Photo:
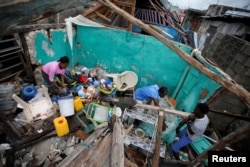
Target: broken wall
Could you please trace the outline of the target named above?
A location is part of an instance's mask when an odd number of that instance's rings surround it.
[[[250,43],[233,36],[225,34],[219,33],[216,38],[214,44],[209,47],[210,52],[205,56],[210,59],[214,62],[234,80],[241,85],[247,90],[250,91],[250,84],[249,86],[250,80]],[[240,99],[228,91],[223,91],[223,98],[217,98],[211,105],[214,109],[225,110],[231,113],[246,115],[250,115],[250,112],[247,105],[243,103]],[[213,123],[218,126],[219,130],[226,131],[232,123],[239,120],[233,118],[227,117],[223,117],[223,122],[221,122],[221,119],[217,117],[217,114],[210,113],[213,119]]]
[[[153,84],[165,85],[169,90],[169,96],[176,98],[177,102],[177,109],[191,112],[199,101],[204,101],[213,94],[214,91],[220,86],[212,80],[194,68],[189,66],[183,59],[178,56],[176,52],[172,50],[162,43],[153,37],[124,31],[116,29],[98,28],[77,26],[77,32],[75,40],[77,46],[76,53],[76,57],[80,64],[85,64],[91,67],[98,65],[110,73],[120,73],[126,70],[130,70],[137,73],[139,81],[136,87],[140,87]],[[180,43],[174,43],[189,55],[193,49]],[[199,95],[205,88],[209,91],[203,99],[199,99]]]
[[[70,59],[70,63],[69,67],[72,67],[74,63],[73,54],[69,45],[67,34],[65,30],[66,29],[51,29],[49,30],[39,30],[30,32],[25,35],[26,40],[27,42],[29,51],[31,63],[33,64],[42,65],[47,63],[47,62],[59,60],[61,56],[68,56]]]

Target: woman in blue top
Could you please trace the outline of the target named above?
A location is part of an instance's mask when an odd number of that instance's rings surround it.
[[[168,89],[165,87],[160,87],[160,89],[158,85],[150,85],[152,86],[147,86],[140,88],[136,89],[135,94],[135,100],[145,102],[146,100],[146,104],[150,104],[153,100],[155,106],[159,106],[159,100],[160,96],[162,98],[166,96],[168,92]]]

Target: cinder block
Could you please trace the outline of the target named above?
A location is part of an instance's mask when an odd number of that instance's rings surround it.
[[[236,54],[235,56],[235,60],[238,61],[238,62],[243,64],[243,66],[246,61],[247,61],[248,57],[244,55],[240,54]]]
[[[218,40],[222,40],[225,36],[225,34],[221,33],[217,33],[216,39],[217,37]]]
[[[239,74],[243,74],[244,72],[244,64],[238,62],[236,63],[235,64],[233,67],[234,72],[235,70],[235,73]]]
[[[250,69],[249,69],[245,71],[245,75],[248,77],[250,77]],[[250,83],[249,82],[249,84],[250,84]]]
[[[246,77],[239,75],[234,75],[233,78],[237,83],[241,85],[244,84],[244,78]]]
[[[246,61],[244,65],[245,66],[250,68],[250,56]]]
[[[235,73],[230,67],[226,69],[225,72],[232,78],[235,74]]]
[[[250,58],[250,45],[247,45],[247,48],[246,46],[243,52],[244,54],[249,56]]]

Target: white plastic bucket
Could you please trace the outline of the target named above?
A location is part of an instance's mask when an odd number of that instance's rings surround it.
[[[61,116],[65,116],[65,117],[74,115],[75,111],[74,113],[74,107],[73,96],[65,96],[61,97],[58,97],[58,101],[60,113]]]

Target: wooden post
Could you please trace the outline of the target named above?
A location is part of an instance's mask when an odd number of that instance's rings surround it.
[[[218,83],[222,85],[231,92],[233,93],[237,96],[242,100],[249,104],[250,104],[250,93],[240,85],[235,82],[236,81],[228,80],[218,75],[211,71],[206,67],[204,66],[198,61],[191,57],[183,51],[177,46],[173,43],[171,42],[162,35],[153,29],[148,25],[144,23],[138,19],[132,16],[112,3],[108,0],[99,0],[99,2],[105,5],[110,8],[118,14],[125,18],[132,23],[138,26],[148,33],[155,37],[167,46],[173,50],[184,60],[188,63],[193,66],[212,79]]]
[[[163,122],[164,118],[163,120],[164,113],[161,111],[159,112],[158,121],[157,131],[156,138],[155,148],[154,152],[153,161],[152,167],[159,167],[160,152],[161,140],[162,130]]]
[[[205,151],[201,154],[194,160],[191,162],[189,166],[192,167],[197,166],[203,162],[207,157],[208,155],[207,156],[208,151],[211,151],[216,150],[216,151],[224,149],[225,147],[230,145],[236,142],[249,137],[250,133],[249,128],[250,130],[250,123],[249,123],[244,126],[245,127],[240,128],[224,137],[217,143],[212,146],[212,147]]]
[[[121,119],[116,119],[119,120],[114,123],[112,138],[112,142],[111,159],[111,167],[124,167],[124,152],[123,135],[123,129],[122,124],[120,120]]]
[[[22,60],[24,67],[27,73],[27,74],[34,83],[35,79],[34,74],[31,66],[30,55],[28,50],[28,46],[24,36],[24,33],[19,33],[20,38],[21,40],[24,53],[25,63],[22,58]]]

